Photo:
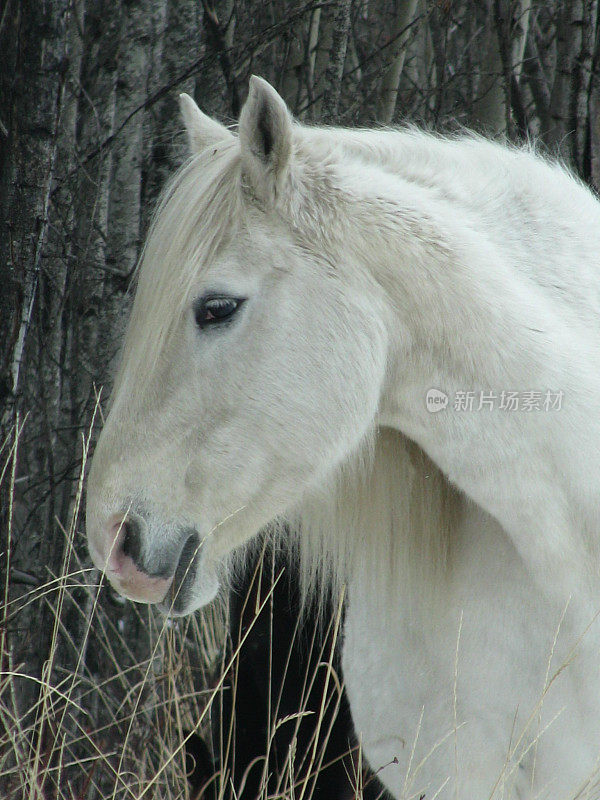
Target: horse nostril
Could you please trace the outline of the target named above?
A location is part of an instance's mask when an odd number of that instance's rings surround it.
[[[108,554],[103,569],[115,589],[124,596],[136,601],[148,603],[157,603],[163,601],[172,581],[172,573],[165,575],[160,563],[160,551],[156,555],[157,547],[148,546],[148,527],[144,517],[134,512],[116,513],[107,520],[107,526],[105,532],[105,541],[108,545]]]
[[[139,559],[140,551],[140,535],[139,524],[133,519],[129,517],[122,523],[123,536],[121,544],[121,550],[123,554],[131,559],[135,562]]]

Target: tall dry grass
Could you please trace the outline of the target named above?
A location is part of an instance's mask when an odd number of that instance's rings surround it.
[[[0,797],[5,800],[188,800],[203,797],[219,800],[237,800],[243,785],[244,766],[235,752],[234,717],[219,718],[223,708],[223,692],[236,693],[240,650],[252,630],[252,619],[264,612],[277,581],[275,574],[250,613],[250,624],[229,644],[224,602],[183,620],[167,619],[149,607],[123,602],[106,586],[102,574],[87,565],[81,519],[83,484],[92,430],[82,440],[82,463],[69,521],[63,528],[64,552],[61,572],[35,585],[16,581],[11,556],[15,520],[14,503],[19,443],[24,423],[17,419],[16,427],[0,448],[0,480],[8,499],[6,540],[2,543],[4,581],[0,614]],[[307,674],[296,714],[281,716],[278,706],[280,698],[269,683],[270,712],[261,765],[260,797],[277,797],[283,800],[311,800],[318,774],[325,766],[325,747],[343,691],[333,663],[334,646],[340,630],[341,603],[326,637],[328,648],[311,639],[306,646],[322,648],[316,660],[322,694],[316,714],[306,708],[317,674]],[[27,620],[41,618],[41,608],[50,608],[53,626],[40,675],[28,672],[28,659],[16,660],[13,634],[27,611]],[[218,732],[220,759],[210,774],[197,775],[194,790],[189,779],[199,738],[211,742],[211,729]],[[282,725],[295,726],[281,775],[273,776],[270,750]],[[348,761],[348,797],[362,797],[361,754]],[[296,731],[309,712],[314,716],[313,737],[300,753],[296,746]],[[36,698],[26,708],[22,697]]]

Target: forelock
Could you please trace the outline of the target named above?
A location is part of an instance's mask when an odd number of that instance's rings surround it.
[[[171,179],[160,198],[137,269],[137,289],[121,357],[121,368],[117,376],[116,390],[124,378],[125,371],[138,389],[151,375],[151,366],[160,355],[183,313],[192,288],[201,273],[245,224],[245,205],[241,184],[239,146],[236,140],[199,153],[186,162]]]

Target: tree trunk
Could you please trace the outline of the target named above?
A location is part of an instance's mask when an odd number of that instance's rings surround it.
[[[5,32],[0,43],[2,75],[2,84],[0,89],[2,126],[7,136],[0,168],[0,279],[6,290],[0,293],[0,398],[7,402],[0,425],[0,436],[10,424],[18,393],[25,342],[31,324],[40,273],[40,261],[46,238],[51,187],[54,175],[68,56],[68,25],[71,3],[67,0],[56,0],[40,7],[36,0],[14,0],[11,14],[5,22]]]
[[[572,76],[570,114],[573,133],[571,140],[571,162],[581,176],[587,181],[591,181],[591,164],[590,153],[591,121],[590,91],[592,84],[592,74],[598,22],[598,0],[582,0],[581,35],[581,44],[580,51],[575,60],[575,66]]]
[[[0,359],[4,400],[0,422],[0,441],[4,441],[19,409],[25,375],[25,354],[34,343],[27,341],[28,333],[35,323],[43,253],[47,240],[51,188],[55,175],[60,128],[63,122],[63,103],[69,56],[70,4],[67,0],[59,0],[40,8],[36,2],[14,2],[0,45],[2,69],[1,84],[2,110],[8,140],[0,161],[0,284],[7,289],[0,291]],[[28,641],[20,641],[21,646],[34,647],[35,656],[26,658],[30,671],[39,678],[48,650],[45,635],[36,623],[29,631]],[[14,531],[11,543],[5,539],[9,507],[14,498],[9,498],[10,486],[6,479],[0,487],[0,515],[2,548],[14,548],[21,534],[19,530]],[[16,686],[16,698],[24,719],[32,707],[40,689],[31,681],[24,681]],[[22,660],[23,653],[17,648],[14,655],[17,663]],[[2,557],[0,570],[4,573],[7,561]],[[31,545],[40,547],[42,537]],[[8,576],[1,576],[3,587]]]
[[[321,18],[321,8],[319,7],[311,12],[307,47],[306,68],[306,97],[304,105],[299,110],[300,119],[304,117],[307,108],[311,109],[314,107],[315,93],[315,75],[317,54],[319,39],[319,33]]]
[[[473,103],[471,115],[471,123],[475,128],[491,135],[503,134],[506,130],[506,93],[504,83],[504,69],[491,0],[487,0],[481,6],[482,21],[484,32],[484,36],[481,45],[480,80],[477,89],[477,96]]]
[[[531,17],[532,0],[517,0],[513,14],[512,37],[512,61],[513,73],[517,81],[520,81],[525,53],[525,48],[526,42],[529,32],[529,28]]]
[[[387,56],[390,64],[385,73],[381,83],[377,106],[377,119],[384,124],[391,124],[396,108],[397,98],[400,81],[404,65],[411,24],[414,20],[417,7],[417,0],[394,0],[394,21],[390,30],[390,37],[393,42]]]
[[[150,109],[144,128],[145,140],[143,144],[147,164],[143,180],[142,230],[146,230],[159,193],[172,173],[188,154],[184,140],[176,96],[183,91],[195,96],[196,78],[190,74]],[[148,95],[154,95],[162,86],[174,84],[179,76],[188,73],[191,64],[197,60],[202,46],[200,40],[200,9],[195,0],[161,0],[155,9],[154,38],[152,52],[157,52],[158,63],[151,63]],[[213,109],[204,107],[207,114]]]
[[[563,0],[559,7],[556,29],[556,69],[550,97],[549,116],[549,127],[544,136],[545,141],[551,151],[570,161],[575,150],[571,100],[571,92],[573,84],[573,75],[576,68],[576,59],[582,49],[582,19],[583,7],[582,0]]]
[[[600,191],[600,82],[599,78],[600,62],[600,15],[597,15],[594,45],[594,53],[592,63],[592,75],[590,83],[589,102],[589,136],[586,154],[586,162],[589,167],[589,180],[596,190]]]
[[[538,48],[539,31],[537,26],[531,26],[525,45],[525,55],[523,63],[523,71],[534,103],[535,115],[537,115],[540,132],[544,133],[550,128],[550,88]]]
[[[347,48],[350,25],[350,16],[352,0],[337,0],[334,7],[332,22],[332,30],[331,47],[329,53],[329,62],[325,72],[322,106],[323,121],[330,124],[337,120],[346,52]]]

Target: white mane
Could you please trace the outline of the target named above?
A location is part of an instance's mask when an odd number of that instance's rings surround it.
[[[372,433],[372,439],[336,471],[328,483],[306,496],[290,519],[292,542],[299,557],[301,585],[305,597],[317,591],[317,597],[322,597],[323,588],[334,598],[338,598],[343,586],[351,584],[357,567],[378,590],[378,611],[384,617],[396,606],[400,589],[405,600],[419,605],[422,613],[441,600],[452,565],[452,547],[465,498],[449,482],[417,445],[389,427]],[[290,546],[287,540],[281,547]]]
[[[170,334],[176,327],[198,273],[236,233],[244,224],[244,206],[240,189],[240,164],[239,149],[226,142],[191,157],[174,175],[165,188],[158,203],[137,270],[138,279],[134,304],[122,350],[122,360],[128,362],[126,375],[138,392],[154,374],[148,367],[167,345]],[[117,395],[120,386],[117,382],[112,395]]]

